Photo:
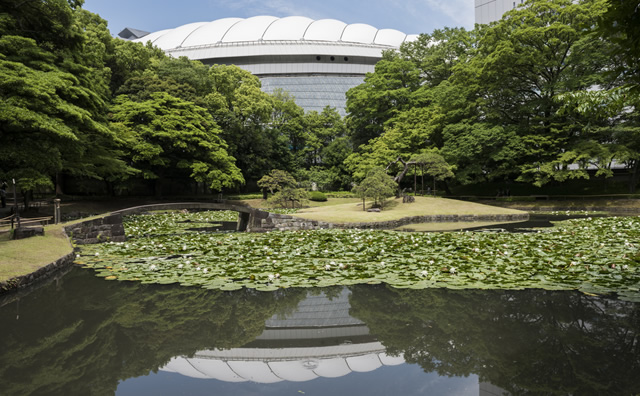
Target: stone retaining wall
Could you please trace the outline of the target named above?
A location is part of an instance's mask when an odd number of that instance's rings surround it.
[[[64,229],[68,236],[72,238],[75,244],[79,245],[100,243],[109,241],[116,242],[123,242],[126,240],[124,227],[122,221],[122,214],[113,214],[98,219],[90,220],[64,227]]]
[[[498,222],[525,221],[529,219],[528,213],[518,214],[486,215],[440,215],[418,216],[408,217],[396,220],[376,222],[348,223],[336,224],[286,215],[270,213],[266,219],[262,219],[260,226],[251,230],[261,232],[274,230],[283,231],[293,231],[335,228],[348,229],[358,228],[365,229],[392,229],[413,223],[446,222],[469,222],[492,221]]]
[[[68,254],[28,275],[20,276],[12,278],[4,282],[0,282],[0,294],[10,291],[25,288],[32,285],[37,282],[50,277],[55,272],[67,267],[71,266],[75,259],[75,253],[72,252]]]
[[[268,217],[264,219],[260,219],[260,224],[257,224],[249,230],[252,232],[264,232],[277,230],[278,231],[288,231],[309,230],[333,228],[335,225],[325,222],[300,218],[288,215],[269,213]]]

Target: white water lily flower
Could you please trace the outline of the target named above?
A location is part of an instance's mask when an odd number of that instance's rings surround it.
[[[449,270],[449,272],[453,274],[456,273],[456,269],[455,267],[451,267]]]
[[[152,264],[153,265],[150,265],[149,269],[152,270],[156,270],[156,266]]]
[[[79,253],[78,255],[77,253],[76,258],[80,258],[81,257]]]
[[[476,248],[473,249],[474,252],[479,252],[480,250],[480,249],[476,247]]]
[[[182,269],[183,268],[183,264],[179,264],[177,267],[179,268],[177,269]]]
[[[325,264],[325,270],[330,270],[331,269],[331,265],[327,264],[326,266]]]
[[[430,264],[434,264],[435,263],[434,260],[430,260],[429,263]]]
[[[95,256],[99,256],[99,253],[97,252],[96,251]]]
[[[381,249],[381,253],[384,253],[385,252],[384,249]]]
[[[275,279],[275,276],[273,274],[269,274],[271,275],[268,275],[268,278],[271,282],[271,280]]]
[[[621,267],[625,270],[628,269],[628,265],[623,265],[623,267]]]
[[[188,259],[186,262],[187,265],[191,264],[191,263]]]
[[[420,274],[422,274],[420,275],[426,277],[428,275],[428,271],[424,270],[423,271],[422,270]]]
[[[195,268],[197,269],[195,270],[200,271],[200,267],[199,266]]]
[[[204,270],[203,268],[203,273],[207,273],[208,271],[208,270],[206,267]]]
[[[278,273],[276,273],[275,276],[276,279],[279,279],[281,275]]]
[[[182,247],[182,250],[186,250],[187,248],[186,244],[185,246],[184,244]]]
[[[330,262],[331,265],[335,265],[335,262],[333,261]]]
[[[344,264],[340,263],[339,266],[340,269],[344,269],[345,268]]]

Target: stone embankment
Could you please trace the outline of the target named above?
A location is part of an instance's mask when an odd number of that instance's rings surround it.
[[[322,229],[334,228],[349,229],[357,228],[362,229],[394,229],[408,224],[436,222],[436,223],[449,222],[479,222],[494,221],[496,222],[525,221],[529,219],[529,213],[515,214],[477,215],[435,215],[413,216],[395,220],[375,222],[345,223],[338,224],[306,219],[300,217],[270,213],[266,219],[262,219],[261,225],[251,231],[269,231],[273,230],[288,231]]]
[[[107,216],[70,225],[63,228],[65,232],[77,245],[92,244],[104,242],[123,242],[126,240],[124,227],[122,221],[122,214],[112,214]]]

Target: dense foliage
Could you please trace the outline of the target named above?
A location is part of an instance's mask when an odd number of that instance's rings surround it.
[[[349,190],[376,166],[386,167],[398,157],[408,159],[427,154],[441,155],[456,177],[439,177],[430,164],[419,170],[445,183],[518,182],[532,186],[596,177],[611,178],[616,165],[633,192],[640,177],[640,138],[638,50],[639,9],[631,2],[608,0],[530,0],[505,14],[501,21],[473,29],[447,28],[424,35],[396,51],[386,52],[362,84],[347,93],[347,116],[344,121],[334,108],[305,113],[287,92],[263,93],[259,79],[236,66],[208,65],[182,58],[169,58],[158,48],[111,38],[105,20],[80,8],[83,1],[28,1],[6,0],[0,7],[0,179],[16,178],[22,191],[55,187],[59,194],[68,189],[78,192],[133,194],[193,193],[256,188],[256,181],[274,168],[290,172],[307,190],[314,184],[322,190]],[[408,175],[418,173],[418,167],[411,168]]]
[[[599,0],[572,1],[568,0],[530,0],[509,12],[498,22],[469,31],[459,28],[438,30],[402,47],[399,52],[388,52],[361,85],[348,92],[348,123],[354,127],[350,132],[357,150],[345,163],[361,179],[372,166],[386,166],[398,157],[408,158],[429,151],[440,152],[448,163],[455,167],[456,183],[467,183],[516,181],[536,186],[573,179],[613,176],[613,165],[624,165],[631,191],[637,185],[638,172],[640,119],[637,112],[638,104],[638,43],[637,23],[640,12],[635,1],[626,2]],[[600,96],[624,99],[618,107],[610,106],[605,118],[601,116]],[[607,93],[611,88],[613,96],[591,92]]]
[[[637,67],[637,9],[613,1],[587,0],[576,3],[567,0],[529,1],[494,24],[469,31],[448,28],[423,35],[397,52],[387,52],[362,85],[348,92],[348,128],[334,109],[305,114],[286,92],[262,93],[259,79],[234,66],[207,66],[184,59],[170,59],[157,49],[110,38],[105,21],[80,8],[82,2],[57,0],[53,2],[32,1],[24,8],[16,1],[3,2],[0,49],[2,144],[0,148],[0,178],[17,178],[24,191],[55,185],[60,193],[65,188],[64,175],[103,180],[109,192],[130,190],[132,180],[150,180],[159,194],[164,181],[200,190],[236,188],[246,181],[249,188],[271,168],[293,171],[300,182],[312,182],[324,189],[349,187],[351,172],[360,181],[373,166],[385,166],[396,157],[439,151],[456,170],[456,184],[495,180],[517,180],[537,185],[574,178],[612,175],[612,165],[616,162],[631,168],[629,186],[635,188],[638,172]],[[168,142],[185,131],[192,137],[190,145],[212,153],[192,156],[193,150],[174,150],[188,143]],[[162,114],[144,108],[183,107],[168,123]],[[603,116],[596,111],[601,100],[619,102]],[[165,141],[145,142],[155,123],[166,127],[154,132]],[[582,93],[594,87],[602,88],[603,95]],[[211,148],[211,130],[219,137]]]

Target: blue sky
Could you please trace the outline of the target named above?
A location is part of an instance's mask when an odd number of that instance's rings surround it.
[[[260,15],[270,15],[278,17],[293,16],[304,16],[314,19],[334,18],[349,23],[365,23],[380,29],[393,28],[408,34],[431,33],[434,29],[447,27],[459,27],[472,28],[474,19],[474,0],[468,0],[235,0],[86,0],[83,8],[99,15],[109,22],[108,26],[113,36],[123,29],[129,27],[151,32],[169,28],[174,28],[188,23],[210,21],[226,17],[236,17],[245,18]]]

